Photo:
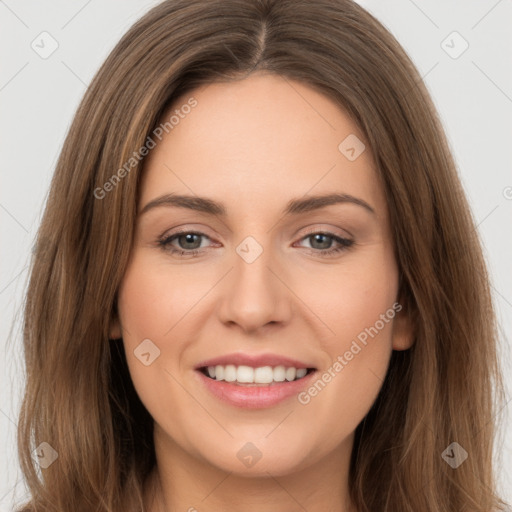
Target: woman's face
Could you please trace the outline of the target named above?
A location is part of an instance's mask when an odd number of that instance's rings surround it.
[[[354,430],[368,412],[384,381],[392,349],[409,349],[411,338],[407,319],[398,302],[398,271],[393,251],[385,197],[369,149],[358,127],[327,97],[300,83],[258,73],[240,81],[207,85],[179,99],[172,108],[177,118],[148,156],[141,185],[139,211],[132,255],[118,293],[119,322],[112,322],[111,338],[123,337],[130,374],[140,398],[155,421],[156,449],[181,454],[231,473],[283,475],[351,450]],[[205,366],[215,367],[227,380],[212,379],[199,369]],[[291,369],[315,369],[299,380],[290,381],[305,372]],[[313,198],[338,195],[338,202]],[[252,385],[232,380],[249,381],[256,375],[258,383]]]

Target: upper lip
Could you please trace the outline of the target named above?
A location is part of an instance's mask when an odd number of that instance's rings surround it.
[[[298,360],[281,355],[275,354],[256,354],[232,353],[205,360],[198,364],[195,368],[197,370],[204,367],[220,365],[224,366],[229,364],[237,366],[243,365],[255,368],[266,366],[278,366],[293,367],[298,369],[303,368],[314,368],[313,364],[308,364]]]

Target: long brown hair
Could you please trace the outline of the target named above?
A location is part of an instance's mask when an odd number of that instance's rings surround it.
[[[497,331],[486,268],[476,229],[440,120],[418,71],[394,37],[372,15],[350,0],[168,0],[153,8],[126,33],[93,79],[77,112],[59,158],[38,235],[24,310],[24,350],[27,378],[18,430],[19,459],[32,499],[18,510],[44,512],[141,511],[143,483],[155,463],[151,418],[134,391],[121,342],[109,341],[109,322],[116,313],[116,293],[130,255],[143,158],[130,160],[144,144],[174,99],[205,83],[239,79],[258,69],[307,84],[336,102],[362,128],[384,184],[401,280],[400,299],[416,328],[413,348],[392,354],[389,370],[376,402],[357,428],[350,469],[350,491],[359,512],[445,511],[490,512],[506,505],[497,496],[493,460],[496,415],[503,399],[503,386],[497,356]],[[58,453],[58,460],[41,470],[31,454],[44,441]],[[446,462],[442,453],[456,441],[469,455],[456,469]]]

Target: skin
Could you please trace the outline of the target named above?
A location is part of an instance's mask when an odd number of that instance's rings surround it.
[[[411,324],[402,310],[305,406],[295,396],[273,407],[258,410],[242,409],[219,401],[200,383],[194,367],[203,360],[232,352],[275,353],[313,363],[321,375],[350,348],[352,341],[398,301],[398,270],[393,250],[386,200],[368,146],[355,161],[349,161],[337,147],[350,133],[365,141],[358,127],[334,102],[308,86],[270,74],[256,73],[242,80],[207,85],[177,100],[173,108],[180,108],[192,95],[199,104],[155,146],[147,159],[140,190],[139,213],[148,202],[165,193],[189,194],[207,197],[224,204],[228,213],[225,218],[174,206],[156,207],[138,217],[130,262],[118,292],[118,319],[112,319],[111,338],[123,338],[130,374],[138,394],[155,421],[156,468],[145,486],[149,511],[207,511],[230,510],[236,512],[355,511],[348,494],[348,471],[355,430],[373,404],[384,380],[392,350],[407,350],[412,344]],[[288,200],[332,192],[349,194],[367,202],[376,213],[350,202],[292,216],[281,215]],[[174,234],[178,227],[206,234],[192,241],[176,238],[171,245],[182,250],[200,247],[199,256],[176,256],[156,243],[160,236]],[[235,250],[248,235],[253,236],[264,250],[250,265]],[[149,339],[160,349],[160,356],[146,367],[133,353],[143,339]],[[338,245],[334,239],[316,240],[310,233],[328,232],[355,241],[351,247],[327,257],[321,253]],[[261,459],[250,468],[241,463],[236,453],[249,441],[261,452]]]

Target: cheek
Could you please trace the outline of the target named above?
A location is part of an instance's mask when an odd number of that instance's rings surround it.
[[[165,407],[165,392],[173,381],[172,376],[180,362],[181,347],[178,337],[173,337],[173,344],[165,343],[179,328],[179,321],[191,307],[187,303],[186,296],[192,289],[179,282],[179,277],[171,283],[163,277],[163,271],[153,264],[144,260],[144,255],[137,251],[126,271],[118,293],[118,309],[122,327],[122,334],[128,367],[135,388],[142,401],[153,415],[152,404],[158,404]]]
[[[194,307],[205,293],[205,283],[200,280],[191,279],[190,273],[182,272],[172,272],[172,279],[168,267],[150,258],[146,258],[138,250],[126,272],[119,290],[118,306],[123,328],[131,342],[137,341],[136,337],[164,340],[173,335],[179,327],[178,323],[187,315],[187,319],[194,315]]]
[[[170,417],[188,418],[191,399],[178,383],[181,379],[179,373],[182,355],[187,343],[187,336],[178,334],[185,323],[180,320],[190,321],[194,313],[193,305],[205,294],[204,288],[175,271],[172,281],[166,278],[166,269],[144,258],[144,254],[136,252],[124,276],[118,295],[118,308],[122,326],[122,334],[128,368],[132,382],[141,401],[157,424],[166,426],[165,430],[175,438],[182,438],[186,436],[186,429],[183,422],[168,421]],[[140,351],[141,343],[147,343],[146,349]],[[150,353],[149,358],[140,355],[145,353]],[[142,340],[151,340],[150,344]]]
[[[346,259],[335,272],[331,271],[320,279],[302,279],[303,284],[297,283],[297,287],[302,286],[301,295],[307,298],[308,305],[312,311],[318,312],[320,318],[327,328],[322,344],[332,358],[350,349],[351,341],[359,336],[364,341],[366,332],[377,324],[378,336],[382,343],[389,343],[391,347],[391,330],[394,314],[391,310],[391,318],[383,323],[381,319],[396,301],[398,290],[398,271],[391,249],[383,246],[379,248],[371,247]]]
[[[315,416],[326,418],[332,429],[343,424],[351,432],[363,418],[373,403],[384,381],[392,350],[392,338],[393,320],[396,314],[396,300],[398,289],[398,272],[391,252],[382,251],[373,258],[359,258],[357,264],[346,266],[327,280],[322,292],[310,293],[312,310],[322,312],[321,319],[329,328],[330,333],[321,339],[321,347],[330,362],[319,373],[318,377],[298,400]]]

